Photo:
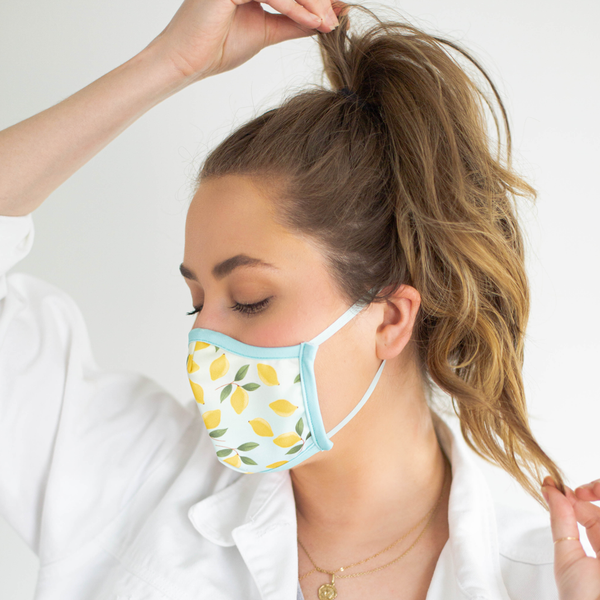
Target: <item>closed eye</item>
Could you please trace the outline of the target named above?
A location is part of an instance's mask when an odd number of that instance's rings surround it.
[[[246,304],[236,303],[230,307],[231,309],[246,315],[249,316],[253,315],[262,311],[266,308],[270,301],[272,297],[268,297],[258,302],[251,304]],[[188,315],[194,315],[202,310],[202,306],[198,307],[194,307],[194,310],[186,313]]]

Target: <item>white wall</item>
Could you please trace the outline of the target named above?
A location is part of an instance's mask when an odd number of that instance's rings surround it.
[[[525,377],[532,428],[544,450],[566,471],[571,488],[600,476],[599,444],[600,396],[595,378],[600,360],[600,321],[596,312],[600,290],[598,275],[600,200],[596,176],[600,162],[599,74],[597,43],[600,4],[592,0],[534,2],[530,0],[479,1],[407,0],[394,4],[422,25],[453,37],[472,50],[488,68],[504,95],[512,122],[517,159],[523,173],[539,190],[538,208],[524,210],[530,246],[529,264],[533,301],[526,353]],[[204,153],[245,120],[277,104],[284,91],[320,80],[316,41],[306,38],[266,49],[238,69],[195,84],[151,110],[57,190],[35,214],[36,243],[30,256],[17,268],[48,280],[67,290],[79,304],[85,316],[99,362],[109,368],[144,371],[183,401],[190,396],[183,364],[191,322],[189,293],[178,271],[183,249],[183,227],[191,180]],[[51,0],[41,1],[0,2],[0,130],[57,103],[133,56],[161,31],[180,5],[179,0]],[[4,522],[0,520],[0,597],[21,600],[33,598],[38,560]],[[477,458],[495,494],[507,503],[542,510],[506,474]],[[153,353],[142,360],[136,346],[151,333]]]

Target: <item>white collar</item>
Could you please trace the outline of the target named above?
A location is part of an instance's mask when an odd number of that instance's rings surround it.
[[[295,597],[297,586],[297,555],[295,502],[289,471],[261,474],[241,475],[229,486],[193,505],[188,514],[194,528],[208,540],[220,546],[237,546],[265,600]],[[432,410],[434,427],[441,446],[451,462],[453,477],[448,504],[449,539],[440,554],[426,600],[464,600],[510,600],[501,575],[494,503],[485,478],[473,459],[462,435]]]

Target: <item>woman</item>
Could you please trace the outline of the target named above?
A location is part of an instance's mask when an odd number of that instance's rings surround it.
[[[79,311],[65,295],[39,280],[16,274],[6,278],[0,323],[2,456],[11,456],[11,469],[2,469],[0,508],[41,557],[39,598],[314,598],[510,598],[597,598],[600,588],[599,561],[586,556],[578,539],[577,518],[586,528],[597,552],[599,483],[573,492],[563,485],[560,471],[536,443],[528,427],[520,372],[528,303],[520,230],[511,205],[511,196],[533,191],[488,151],[478,95],[473,83],[432,38],[404,25],[382,24],[345,46],[350,10],[324,2],[273,6],[283,15],[264,13],[259,5],[186,0],[169,25],[143,52],[65,101],[0,133],[0,156],[6,172],[0,193],[3,273],[28,252],[32,241],[31,213],[54,189],[150,107],[198,80],[235,68],[270,43],[318,34],[327,75],[335,89],[306,92],[244,126],[216,148],[203,166],[187,221],[183,271],[197,315],[189,340],[188,374],[195,399],[190,412],[144,378],[100,371],[93,362]],[[505,468],[540,502],[539,468],[552,474],[543,492],[551,510],[552,537],[510,515],[496,515],[465,451],[465,443]],[[429,406],[431,381],[453,395],[465,440],[458,439]],[[551,549],[555,561],[530,559]],[[505,552],[497,554],[497,535]]]

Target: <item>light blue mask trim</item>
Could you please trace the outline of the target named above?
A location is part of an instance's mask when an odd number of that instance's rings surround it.
[[[324,427],[318,399],[317,388],[314,373],[314,363],[318,347],[309,343],[303,343],[300,357],[301,383],[303,396],[305,400],[306,410],[306,414],[313,440],[318,450],[329,450],[334,445],[328,438]]]
[[[211,343],[223,349],[248,358],[267,359],[296,358],[300,355],[301,345],[278,347],[264,347],[249,345],[228,336],[220,332],[202,328],[194,328],[189,333],[188,338],[189,342],[199,341]]]

